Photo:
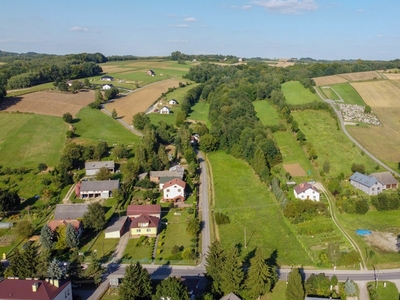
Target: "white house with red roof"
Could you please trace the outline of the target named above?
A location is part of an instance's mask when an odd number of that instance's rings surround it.
[[[175,203],[180,202],[184,202],[185,198],[185,193],[186,183],[182,180],[178,178],[176,178],[164,183],[163,188],[163,201],[172,201]]]
[[[313,185],[306,182],[304,182],[294,187],[294,194],[295,198],[303,200],[307,200],[318,201],[320,200],[320,194],[318,190]]]

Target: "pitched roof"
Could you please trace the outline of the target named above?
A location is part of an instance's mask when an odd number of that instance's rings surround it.
[[[179,165],[176,165],[170,168],[169,171],[176,172],[182,177],[180,178],[183,178],[184,172],[185,170],[183,166],[182,168],[182,166],[178,164]]]
[[[150,171],[150,177],[178,177],[180,176],[178,172],[176,171]]]
[[[99,169],[103,167],[110,168],[114,168],[115,166],[114,161],[94,161],[90,162],[85,162],[85,169],[88,170]]]
[[[233,293],[231,293],[221,298],[220,300],[241,300],[241,298],[240,298]]]
[[[61,282],[59,287],[56,286],[44,280],[27,280],[9,279],[5,279],[0,282],[0,299],[4,299],[23,300],[27,299],[32,300],[45,300],[52,299],[56,298],[59,293],[70,283],[69,281]],[[36,283],[38,286],[36,292],[34,292],[32,287]]]
[[[105,231],[105,233],[107,233],[121,230],[122,227],[124,227],[127,221],[128,217],[126,216],[122,217],[116,218],[112,220],[110,226],[107,227]]]
[[[132,215],[151,214],[161,214],[161,205],[157,204],[149,204],[145,205],[129,205],[127,209],[127,214],[128,216]]]
[[[308,190],[309,189],[311,189],[318,193],[320,192],[312,185],[306,182],[302,183],[300,183],[300,184],[294,187],[296,194],[300,194]]]
[[[147,229],[148,228],[158,228],[159,223],[160,219],[157,217],[147,215],[143,215],[143,214],[138,217],[133,219],[131,223],[130,228],[143,228],[138,224],[148,223]]]
[[[180,176],[176,175],[178,176],[170,177],[160,177],[159,182],[159,183],[164,184],[169,181],[176,178],[180,179],[182,177]]]
[[[351,181],[354,181],[358,183],[367,187],[371,187],[375,184],[376,184],[378,180],[376,178],[365,175],[358,172],[355,172],[350,178]]]
[[[371,177],[373,177],[377,179],[380,183],[384,185],[393,184],[398,184],[398,182],[394,176],[389,172],[379,172],[377,173],[372,173],[368,176]]]
[[[63,219],[59,220],[53,220],[49,221],[47,225],[49,226],[52,231],[55,231],[58,227],[63,225],[66,226],[67,226],[69,222],[74,228],[77,232],[78,231],[82,223],[82,221],[74,219],[70,219],[66,220]]]
[[[56,220],[60,220],[77,219],[83,218],[84,213],[88,210],[88,204],[57,204],[56,207],[54,215],[54,219]]]
[[[185,188],[186,184],[184,181],[178,178],[174,178],[176,179],[173,179],[169,181],[164,184],[163,189],[170,187],[174,185],[178,185],[183,188]]]
[[[81,192],[100,191],[111,191],[119,188],[119,180],[101,180],[99,181],[82,181],[81,183],[80,190]]]

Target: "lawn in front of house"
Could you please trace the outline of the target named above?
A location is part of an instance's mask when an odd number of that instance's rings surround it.
[[[85,143],[94,144],[101,141],[107,142],[109,146],[116,144],[123,144],[128,145],[139,142],[140,138],[124,127],[118,122],[109,116],[99,110],[86,107],[79,111],[75,121],[72,125],[76,128],[75,132],[78,137],[72,140],[78,143]]]
[[[122,258],[123,263],[128,263],[136,261],[142,261],[140,262],[144,264],[147,263],[151,263],[152,259],[153,249],[153,243],[155,238],[149,238],[143,243],[139,245],[138,244],[139,238],[130,238]]]
[[[399,292],[395,284],[395,283],[388,281],[379,281],[377,285],[376,282],[370,282],[366,285],[371,287],[373,288],[371,289],[376,291],[380,298],[378,299],[391,300],[398,300],[399,298]]]
[[[158,126],[159,122],[162,121],[169,125],[169,126],[173,126],[175,125],[176,113],[179,111],[177,110],[176,109],[174,113],[166,114],[161,114],[158,112],[154,112],[146,115],[150,118],[151,124]]]
[[[316,101],[320,102],[321,100],[319,96],[315,93],[313,93],[308,89],[304,88],[304,86],[298,81],[288,81],[290,82],[286,82],[281,85],[281,89],[283,93],[286,100],[286,103],[290,105],[295,105],[308,103]]]
[[[172,264],[177,263],[182,260],[180,255],[173,255],[172,249],[175,245],[181,247],[182,251],[187,248],[191,249],[194,243],[193,238],[186,230],[187,224],[187,220],[189,217],[193,217],[193,214],[189,214],[188,209],[174,209],[169,210],[168,214],[163,218],[163,222],[167,222],[167,225],[163,225],[163,228],[159,236],[159,241],[156,248],[161,250],[156,254],[156,262],[160,262],[170,261]]]
[[[221,212],[228,215],[231,223],[218,226],[219,235],[224,248],[240,245],[241,254],[243,258],[257,247],[263,248],[267,257],[276,251],[278,264],[311,266],[313,263],[305,250],[297,239],[292,228],[285,220],[272,194],[265,184],[261,182],[247,163],[222,152],[218,152],[207,155],[212,167],[214,194],[215,192],[215,206],[210,210]],[[246,249],[244,243],[244,237],[246,229]]]

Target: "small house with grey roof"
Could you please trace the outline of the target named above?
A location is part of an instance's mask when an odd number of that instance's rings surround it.
[[[115,167],[114,161],[93,161],[89,162],[85,162],[86,177],[87,176],[94,176],[100,169],[104,167],[108,169],[111,173],[114,173]]]
[[[93,198],[97,198],[99,197],[105,199],[112,197],[112,191],[119,188],[119,180],[100,180],[98,181],[83,181],[77,184],[75,192],[82,199]]]
[[[356,188],[368,194],[369,195],[376,195],[380,194],[383,190],[383,185],[374,177],[365,175],[358,172],[355,172],[350,178],[349,180],[351,184],[352,185]]]

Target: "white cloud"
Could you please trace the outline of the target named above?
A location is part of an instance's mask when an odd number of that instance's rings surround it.
[[[251,5],[244,5],[240,8],[243,10],[250,10],[252,8]]]
[[[363,13],[364,11],[364,9],[359,9],[355,11],[358,13]]]
[[[250,10],[252,8],[251,5],[246,5],[240,6],[236,5],[232,5],[228,7],[231,9],[238,10]],[[226,7],[226,5],[223,5],[223,7]]]
[[[295,14],[299,13],[303,11],[313,11],[317,9],[318,5],[312,0],[260,0],[258,1],[253,1],[252,3],[263,7],[269,11],[287,14]]]
[[[189,22],[196,22],[197,20],[195,18],[191,17],[187,18],[186,18],[182,21]]]
[[[76,27],[73,27],[69,29],[70,31],[81,32],[88,32],[90,31],[89,28],[82,27],[78,26],[74,26]]]

